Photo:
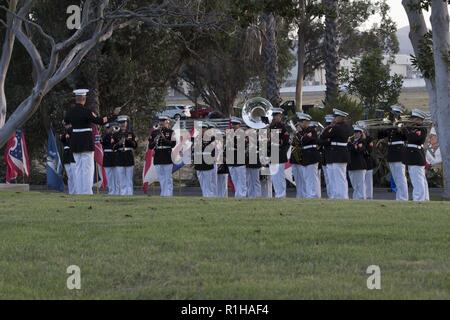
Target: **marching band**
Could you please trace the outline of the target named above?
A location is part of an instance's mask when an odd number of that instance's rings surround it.
[[[352,126],[349,120],[349,113],[334,108],[333,114],[325,117],[326,128],[313,121],[311,116],[302,112],[296,113],[296,123],[285,124],[283,109],[268,107],[264,105],[252,106],[242,119],[234,117],[230,119],[230,128],[226,133],[226,142],[222,138],[225,133],[207,121],[202,122],[201,129],[191,140],[191,149],[195,172],[204,198],[227,198],[229,181],[233,185],[235,198],[258,198],[272,195],[272,185],[275,198],[286,198],[286,168],[291,167],[297,198],[313,199],[322,198],[322,171],[324,179],[327,197],[331,199],[349,199],[349,181],[353,190],[352,199],[360,200],[373,199],[373,174],[377,164],[374,155],[374,140],[364,126],[359,123]],[[113,114],[107,117],[100,117],[85,108],[87,89],[75,90],[76,105],[68,110],[64,118],[64,133],[59,137],[64,148],[64,165],[67,173],[69,194],[92,194],[94,167],[94,142],[92,136],[92,124],[105,126],[101,142],[104,154],[103,163],[108,182],[108,195],[133,196],[134,152],[138,145],[128,116],[120,115],[120,108],[116,108]],[[425,171],[426,157],[423,147],[427,136],[427,129],[423,121],[428,117],[422,110],[414,109],[406,126],[401,120],[403,109],[393,105],[389,116],[392,126],[378,131],[378,139],[387,139],[388,147],[387,160],[396,188],[396,200],[405,201],[409,199],[406,172],[407,168],[413,186],[412,199],[416,201],[426,201],[430,199]],[[154,151],[153,162],[161,188],[161,197],[173,197],[173,151],[177,143],[175,131],[171,127],[170,117],[160,116],[157,125],[151,133],[148,142],[148,148]],[[247,126],[256,131],[257,135],[247,136],[243,127],[244,121]],[[263,191],[263,178],[269,181],[270,191]],[[267,130],[265,141],[261,139],[262,130]],[[267,156],[264,157],[263,141],[266,145]]]

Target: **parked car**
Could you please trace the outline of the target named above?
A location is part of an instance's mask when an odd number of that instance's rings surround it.
[[[163,116],[167,116],[171,118],[176,120],[188,118],[191,116],[190,110],[190,106],[178,105],[171,105],[173,106],[168,106],[164,109],[156,114],[156,117]]]
[[[191,116],[194,119],[199,119],[206,118],[210,113],[214,111],[214,109],[210,107],[204,106],[196,106],[198,107],[194,107],[190,110]]]

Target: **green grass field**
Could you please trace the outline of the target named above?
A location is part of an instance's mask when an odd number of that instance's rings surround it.
[[[230,199],[226,201],[191,198],[162,199],[155,197],[111,198],[102,196],[73,198],[68,196],[36,193],[0,193],[0,299],[110,299],[316,299],[320,298],[339,299],[450,298],[450,204],[442,201],[424,204],[385,202],[349,202],[277,200],[237,201]],[[66,285],[68,265],[78,265],[81,269],[82,290],[68,290]],[[370,265],[380,265],[382,290],[368,290],[366,269]]]

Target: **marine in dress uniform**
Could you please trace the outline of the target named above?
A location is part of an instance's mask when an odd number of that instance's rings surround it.
[[[250,129],[254,131],[254,134],[248,137],[248,142],[246,148],[247,151],[246,156],[246,168],[247,190],[247,194],[248,198],[259,198],[262,196],[261,181],[261,170],[262,166],[259,153],[260,147],[258,130]]]
[[[114,150],[114,145],[113,132],[114,124],[109,123],[104,126],[105,132],[102,137],[101,140],[102,145],[104,154],[103,159],[103,167],[105,170],[107,179],[108,195],[120,195],[120,190],[118,186],[119,179],[116,176],[116,154],[117,154]]]
[[[154,162],[161,188],[161,197],[169,197],[173,196],[173,181],[172,174],[173,168],[172,149],[175,147],[176,143],[174,135],[174,131],[170,128],[170,118],[165,116],[159,116],[159,128],[153,131],[149,139],[149,149],[155,149]]]
[[[378,135],[379,140],[380,139],[388,138],[388,148],[387,161],[394,181],[396,186],[396,200],[401,201],[408,201],[409,197],[408,190],[408,185],[406,176],[405,157],[405,149],[406,135],[398,128],[390,128],[385,130],[380,131]],[[403,112],[402,108],[398,106],[392,106],[390,116],[393,121],[394,122],[398,120]]]
[[[331,144],[331,142],[327,139],[322,139],[322,136],[320,136],[318,142],[320,147],[319,151],[321,152],[322,170],[324,175],[325,184],[327,196],[329,199],[331,196],[331,182],[329,178],[328,170],[327,159],[329,159],[329,155]],[[327,126],[331,125],[334,120],[334,114],[330,114],[325,116],[325,125]]]
[[[226,148],[229,148],[233,150],[233,161],[226,160],[227,162],[229,173],[234,186],[235,192],[235,198],[245,198],[247,195],[247,179],[245,159],[245,154],[243,160],[239,152],[239,143],[245,143],[244,139],[242,142],[238,139],[239,135],[234,137],[233,146],[230,148],[227,144]],[[232,128],[235,132],[242,130],[241,127],[242,121],[238,118],[232,118],[230,122],[231,122]]]
[[[217,148],[218,152],[222,152],[223,156],[222,159],[222,163],[218,164],[217,169],[217,197],[222,198],[228,198],[228,183],[229,171],[228,167],[226,163],[226,149],[222,144]],[[221,132],[222,138],[225,132]]]
[[[354,126],[354,136],[349,140],[348,146],[350,154],[350,161],[348,167],[348,172],[350,180],[353,190],[353,200],[366,200],[366,190],[365,179],[366,175],[367,167],[365,156],[366,148],[366,143],[363,129],[357,126]]]
[[[373,199],[373,176],[374,170],[377,165],[377,162],[373,154],[374,148],[375,148],[374,141],[373,137],[371,137],[366,131],[366,140],[365,138],[366,146],[366,150],[364,154],[365,159],[367,167],[366,175],[365,177],[365,181],[366,199]]]
[[[302,176],[301,164],[302,152],[302,133],[303,129],[301,121],[297,121],[295,125],[296,130],[292,139],[291,144],[292,147],[290,157],[290,162],[292,166],[292,172],[293,176],[296,186],[296,198],[303,199],[301,198],[306,198],[306,187],[304,183],[304,180]]]
[[[64,124],[65,129],[64,133],[60,135],[60,140],[63,146],[64,151],[63,152],[63,162],[66,172],[68,180],[68,193],[71,195],[75,194],[75,176],[74,178],[76,168],[75,164],[75,160],[72,152],[70,146],[70,138],[72,134],[72,128],[70,124]]]
[[[210,131],[211,127],[208,123],[202,122],[202,131],[200,136],[192,138],[194,159],[194,168],[196,171],[202,192],[202,196],[206,198],[216,197],[217,192],[216,188],[217,182],[217,177],[215,163],[215,136],[207,136],[213,132]]]
[[[427,129],[421,126],[423,125],[423,121],[427,116],[424,112],[418,109],[414,109],[412,112],[411,119],[414,123],[412,126],[404,127],[403,126],[402,131],[405,135],[407,140],[406,149],[405,160],[409,173],[413,189],[412,197],[414,201],[430,201],[428,184],[425,171],[426,161],[425,152],[423,146],[427,137]]]
[[[76,105],[68,110],[64,119],[65,123],[72,125],[72,133],[70,141],[70,145],[75,161],[75,194],[80,194],[89,195],[93,194],[94,168],[94,140],[92,134],[92,124],[102,125],[115,120],[116,116],[120,112],[120,108],[116,108],[113,115],[109,117],[99,117],[93,112],[84,107],[86,102],[86,96],[89,90],[85,89],[74,90],[76,98]]]
[[[302,172],[301,176],[303,180],[302,183],[305,187],[305,197],[309,199],[321,197],[319,167],[320,157],[320,153],[318,149],[318,135],[315,127],[311,126],[311,117],[306,114],[297,114],[298,117],[301,123],[302,128],[301,137],[301,145],[302,155],[300,165],[300,169]]]
[[[346,118],[348,117],[348,114],[338,109],[334,109],[333,113],[335,117],[334,122],[329,126],[324,129],[321,138],[325,141],[330,144],[329,149],[329,153],[327,159],[327,169],[330,185],[330,199],[348,199],[348,184],[346,170],[350,158],[348,146],[349,137],[353,135],[353,129],[351,125],[347,124]]]
[[[318,195],[317,198],[321,198],[322,196],[322,188],[321,181],[322,171],[322,167],[323,155],[321,151],[321,147],[319,143],[319,137],[320,130],[324,128],[319,122],[312,121],[309,125],[310,128],[313,129],[316,134],[318,157],[318,178],[316,194]]]
[[[286,126],[283,121],[283,114],[284,110],[280,108],[275,108],[272,110],[273,120],[269,127],[271,136],[269,137],[271,146],[275,148],[277,154],[272,154],[272,148],[270,148],[271,158],[270,171],[272,178],[272,182],[276,198],[286,198],[286,192],[285,165],[288,161],[288,153],[290,146],[289,142],[290,136]],[[278,132],[278,140],[277,144],[271,140],[272,132],[276,131]]]
[[[117,121],[121,130],[113,135],[114,145],[113,149],[116,153],[116,161],[117,173],[116,180],[120,191],[120,195],[125,196],[133,195],[134,191],[133,178],[135,161],[133,152],[137,147],[136,137],[129,127],[129,117],[123,115],[118,117]]]

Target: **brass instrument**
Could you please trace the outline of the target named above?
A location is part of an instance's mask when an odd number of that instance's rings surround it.
[[[113,133],[117,133],[120,132],[120,126],[116,125],[112,126],[112,131]]]
[[[302,142],[300,137],[299,139],[299,132],[295,132],[291,143],[292,146],[291,153],[292,158],[298,163],[300,163],[302,159],[302,151],[301,153],[302,147]]]
[[[373,119],[357,121],[356,124],[362,128],[368,130],[377,130],[396,129],[412,127],[419,128],[431,128],[433,125],[431,118],[424,119],[421,125],[417,126],[415,121],[411,120],[411,116],[407,115],[402,117],[398,120],[393,122],[387,118],[379,119]]]
[[[263,129],[267,128],[272,121],[272,111],[273,107],[271,103],[266,99],[259,97],[247,100],[242,109],[242,118],[243,120],[249,128],[258,129]]]

